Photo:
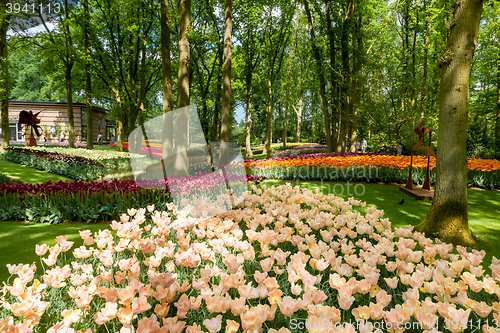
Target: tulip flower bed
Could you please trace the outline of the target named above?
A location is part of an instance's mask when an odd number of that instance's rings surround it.
[[[326,153],[273,158],[269,159],[245,161],[247,173],[257,176],[264,176],[270,179],[286,180],[312,180],[335,181],[348,181],[353,182],[358,181],[396,183],[406,183],[409,174],[410,156],[397,156],[375,153]],[[500,161],[468,158],[468,186],[473,186],[491,189],[500,189]],[[422,156],[413,156],[413,183],[423,184],[426,174],[427,158]],[[431,184],[435,184],[435,157],[430,157],[430,176]]]
[[[4,157],[6,160],[53,173],[66,176],[76,180],[85,181],[101,178],[103,175],[104,167],[101,163],[85,157],[69,155],[37,149],[18,148],[14,147],[8,147]]]
[[[159,207],[164,207],[166,203],[171,202],[171,198],[168,190],[153,190],[143,188],[159,188],[157,183],[162,180],[143,180],[138,183],[131,180],[113,180],[100,182],[77,182],[70,183],[61,181],[56,183],[48,182],[41,184],[30,184],[0,185],[0,221],[23,221],[35,223],[50,223],[54,224],[67,221],[84,221],[88,222],[107,221],[119,217],[129,207],[139,207],[149,205],[155,205]],[[207,190],[210,186],[219,184],[205,177],[203,183],[195,177],[188,176],[173,180],[170,184],[163,182],[164,188],[170,186],[178,190],[178,186],[185,191],[194,187],[193,191]],[[255,177],[247,176],[247,180],[257,184],[264,180],[262,177]],[[224,178],[219,180],[224,183]]]
[[[218,214],[220,206],[189,207],[180,211],[172,204],[167,205],[168,211],[155,211],[153,206],[138,210],[132,209],[110,224],[116,235],[107,230],[97,232],[79,231],[85,245],[72,249],[73,243],[60,236],[52,247],[42,244],[35,248],[44,265],[44,272],[35,272],[35,265],[8,265],[9,272],[14,275],[12,283],[3,287],[0,299],[0,332],[138,332],[257,332],[288,333],[292,331],[327,332],[372,332],[395,331],[432,332],[494,332],[500,320],[500,261],[494,258],[491,266],[492,276],[485,275],[481,263],[485,253],[433,241],[410,228],[391,230],[391,223],[383,217],[383,212],[351,198],[347,202],[335,196],[284,185],[276,188],[255,187],[241,198],[232,198],[237,204],[234,210]]]
[[[70,143],[66,142],[62,142],[50,141],[46,142],[42,141],[38,141],[40,142],[37,142],[38,146],[47,147],[68,147]],[[9,141],[9,144],[11,145],[18,146],[16,145],[22,146],[26,146],[27,142],[25,141]],[[75,147],[86,147],[86,143],[74,142]]]
[[[298,146],[294,148],[296,149],[287,149],[271,153],[272,158],[273,157],[284,156],[288,156],[304,154],[321,153],[326,152],[326,146],[324,145],[306,145],[302,146]]]

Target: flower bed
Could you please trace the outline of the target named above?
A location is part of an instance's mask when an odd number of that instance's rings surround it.
[[[392,183],[406,183],[409,174],[410,156],[397,156],[375,153],[327,153],[325,154],[314,154],[245,161],[245,165],[249,174],[266,177],[272,179],[343,181],[364,181],[371,182],[378,181]],[[468,185],[491,189],[500,187],[500,161],[468,158]],[[422,156],[413,156],[413,182],[417,184],[424,184],[427,164],[427,158]],[[430,157],[430,183],[435,184],[435,157]]]
[[[270,155],[273,157],[282,156],[286,156],[304,154],[308,154],[326,152],[326,148],[324,146],[316,145],[309,145],[307,146],[300,146],[295,149],[288,149],[275,152],[274,152]]]
[[[35,265],[9,265],[8,270],[16,276],[11,285],[3,287],[0,307],[0,331],[69,332],[233,332],[257,332],[286,333],[291,331],[328,332],[372,332],[374,327],[393,332],[390,328],[413,327],[416,332],[428,331],[475,332],[493,332],[500,319],[500,261],[494,258],[491,266],[492,276],[485,275],[481,263],[485,253],[435,242],[410,228],[391,230],[391,223],[377,210],[351,198],[347,201],[333,196],[285,185],[277,188],[255,187],[240,200],[236,209],[212,218],[203,217],[219,208],[212,206],[200,206],[179,211],[171,204],[166,212],[157,211],[151,206],[146,209],[132,209],[111,224],[116,236],[107,229],[93,235],[88,231],[79,231],[84,245],[70,251],[74,244],[61,235],[52,247],[43,244],[35,248],[45,267],[42,273],[35,272]]]
[[[70,177],[70,178],[83,181],[97,179],[103,176],[104,165],[94,160],[85,157],[58,153],[40,149],[35,149],[8,147],[4,157],[6,160],[53,173]]]
[[[16,220],[37,223],[58,223],[68,221],[84,221],[88,222],[107,221],[118,217],[129,207],[138,207],[152,205],[163,207],[172,200],[168,190],[153,190],[145,188],[161,188],[156,185],[163,180],[145,180],[138,183],[132,180],[113,180],[100,182],[77,182],[69,183],[60,181],[56,183],[48,182],[41,184],[30,184],[0,185],[0,221],[9,221]],[[186,191],[193,188],[192,192],[205,191],[208,187],[213,186],[214,182],[202,182],[194,177],[183,177],[170,183],[170,187],[178,191],[183,189]],[[263,181],[262,177],[247,176],[246,180],[257,184]],[[163,179],[164,188],[169,186]]]
[[[68,147],[70,143],[66,142],[46,141],[48,142],[41,141],[37,141],[38,146],[48,147],[46,146],[63,147]],[[10,146],[11,145],[24,145],[24,146],[28,143],[25,141],[9,141]],[[75,147],[86,147],[86,143],[74,142]]]

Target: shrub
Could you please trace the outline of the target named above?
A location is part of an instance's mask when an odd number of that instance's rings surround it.
[[[36,149],[8,147],[4,157],[5,159],[15,163],[26,165],[34,168],[69,177],[73,179],[84,181],[98,179],[103,176],[103,172],[104,166],[98,162],[84,157],[68,155]]]

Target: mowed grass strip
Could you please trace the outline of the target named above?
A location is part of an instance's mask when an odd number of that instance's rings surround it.
[[[19,164],[11,162],[6,160],[0,159],[0,173],[5,175],[10,178],[20,180],[27,183],[32,184],[37,184],[44,183],[48,181],[56,182],[60,181],[69,182],[73,182],[74,180],[70,178],[50,173]]]

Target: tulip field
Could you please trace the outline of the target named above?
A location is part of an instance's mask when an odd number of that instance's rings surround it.
[[[498,191],[472,190],[470,214],[472,220],[487,221],[488,225],[472,227],[486,235],[477,241],[485,249],[470,249],[445,243],[414,231],[412,225],[424,215],[429,202],[397,204],[403,194],[395,186],[370,184],[362,195],[337,195],[320,187],[332,180],[394,182],[404,178],[410,158],[376,154],[329,154],[317,151],[325,147],[303,145],[280,151],[270,159],[246,160],[248,190],[238,197],[228,194],[218,197],[234,208],[226,211],[216,202],[197,201],[182,208],[176,207],[168,197],[168,188],[162,192],[141,188],[132,180],[90,181],[10,185],[0,185],[0,215],[16,202],[62,202],[84,202],[90,206],[100,204],[100,214],[108,201],[114,210],[111,223],[98,225],[79,224],[73,235],[61,234],[51,241],[44,237],[29,250],[37,262],[5,262],[9,277],[0,290],[0,332],[99,333],[263,332],[278,333],[307,332],[433,332],[500,332],[500,260],[495,257],[495,236],[486,233],[497,229],[495,212],[479,210],[485,207],[497,207]],[[499,188],[500,161],[469,159],[470,186]],[[415,174],[419,180],[427,163],[426,159],[414,157]],[[53,152],[44,152],[41,156],[57,160],[62,147]],[[169,186],[184,186],[197,179],[186,179]],[[68,224],[45,226],[66,231]],[[103,222],[104,215],[99,215],[92,222]],[[309,186],[313,180],[320,180],[322,185]],[[205,186],[216,186],[210,180]]]

